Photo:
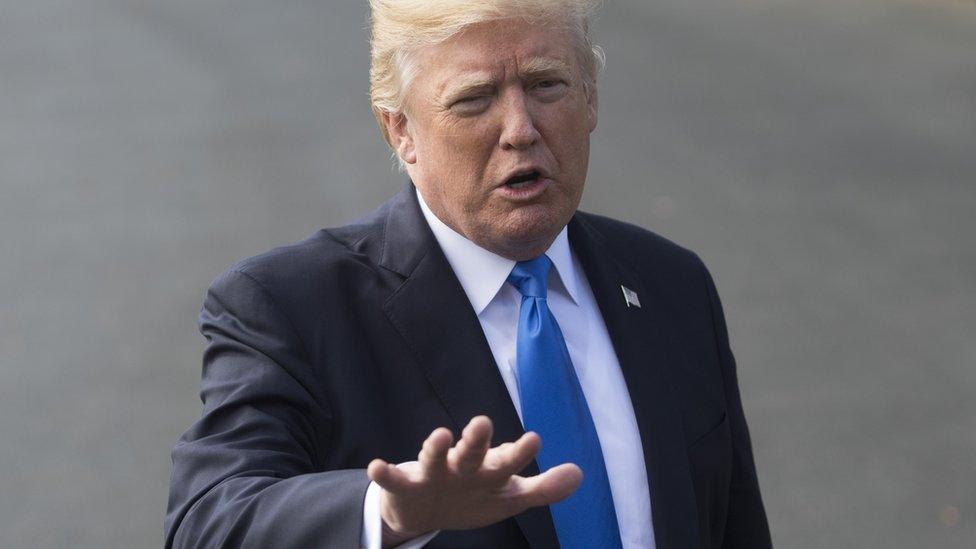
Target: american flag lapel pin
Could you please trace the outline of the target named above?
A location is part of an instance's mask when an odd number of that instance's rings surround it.
[[[639,308],[641,307],[639,299],[637,293],[630,289],[622,285],[621,286],[621,290],[622,290],[627,307],[633,306]]]

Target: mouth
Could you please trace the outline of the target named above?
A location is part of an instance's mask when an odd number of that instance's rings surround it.
[[[544,170],[533,167],[514,172],[499,185],[498,191],[509,200],[516,201],[531,201],[541,196],[552,182],[548,175]]]
[[[514,189],[522,189],[531,185],[542,177],[542,173],[536,170],[532,170],[530,171],[526,171],[520,172],[510,177],[505,181],[504,185],[509,188]]]

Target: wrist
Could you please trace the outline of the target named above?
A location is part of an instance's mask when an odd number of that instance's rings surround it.
[[[395,547],[417,536],[411,536],[399,533],[390,527],[384,519],[382,522],[382,547],[385,548]]]
[[[396,514],[392,512],[387,492],[384,489],[381,494],[381,504],[382,546],[385,548],[394,547],[414,538],[421,536],[424,532],[416,532],[402,528],[398,521],[391,518]]]

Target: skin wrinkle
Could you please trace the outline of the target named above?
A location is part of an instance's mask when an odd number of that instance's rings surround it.
[[[454,12],[459,6],[448,8],[439,0],[409,5],[385,0],[370,0],[372,15],[371,54],[371,102],[385,140],[391,147],[395,147],[384,119],[386,114],[395,114],[407,111],[406,101],[414,78],[418,72],[415,51],[426,46],[434,45],[467,32],[471,26],[492,21],[517,20],[553,30],[564,29],[572,34],[579,64],[584,70],[586,88],[594,88],[597,74],[604,64],[603,50],[589,41],[588,34],[588,18],[600,5],[600,0],[536,0],[495,3],[490,0],[491,8],[486,10],[485,1],[473,0],[465,3],[461,14]],[[395,155],[401,171],[405,170],[404,162]]]
[[[418,66],[424,67],[412,84],[404,114],[385,114],[385,123],[399,157],[433,212],[451,228],[485,249],[517,261],[542,254],[574,213],[581,197],[588,164],[589,135],[596,126],[596,94],[586,82],[576,51],[573,30],[535,26],[517,19],[476,24],[451,40],[417,51]],[[530,202],[514,202],[498,189],[515,170],[534,165],[549,173],[551,182],[542,194]]]
[[[485,73],[471,73],[473,74],[458,76],[459,83],[445,82],[439,91],[440,103],[445,107],[450,105],[462,97],[478,92],[486,92],[494,89],[496,80],[504,80]],[[527,60],[519,70],[519,78],[524,82],[531,82],[549,78],[557,78],[567,80],[571,78],[571,70],[566,63],[558,59],[543,57],[535,57]]]

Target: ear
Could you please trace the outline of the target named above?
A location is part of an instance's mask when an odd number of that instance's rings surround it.
[[[414,140],[412,134],[406,115],[402,113],[394,113],[384,112],[382,115],[383,123],[386,129],[390,139],[390,144],[400,159],[407,164],[412,164],[416,163],[417,159]]]
[[[598,115],[598,95],[595,83],[587,86],[586,96],[587,106],[587,121],[590,133],[592,133],[595,129],[597,125]]]

